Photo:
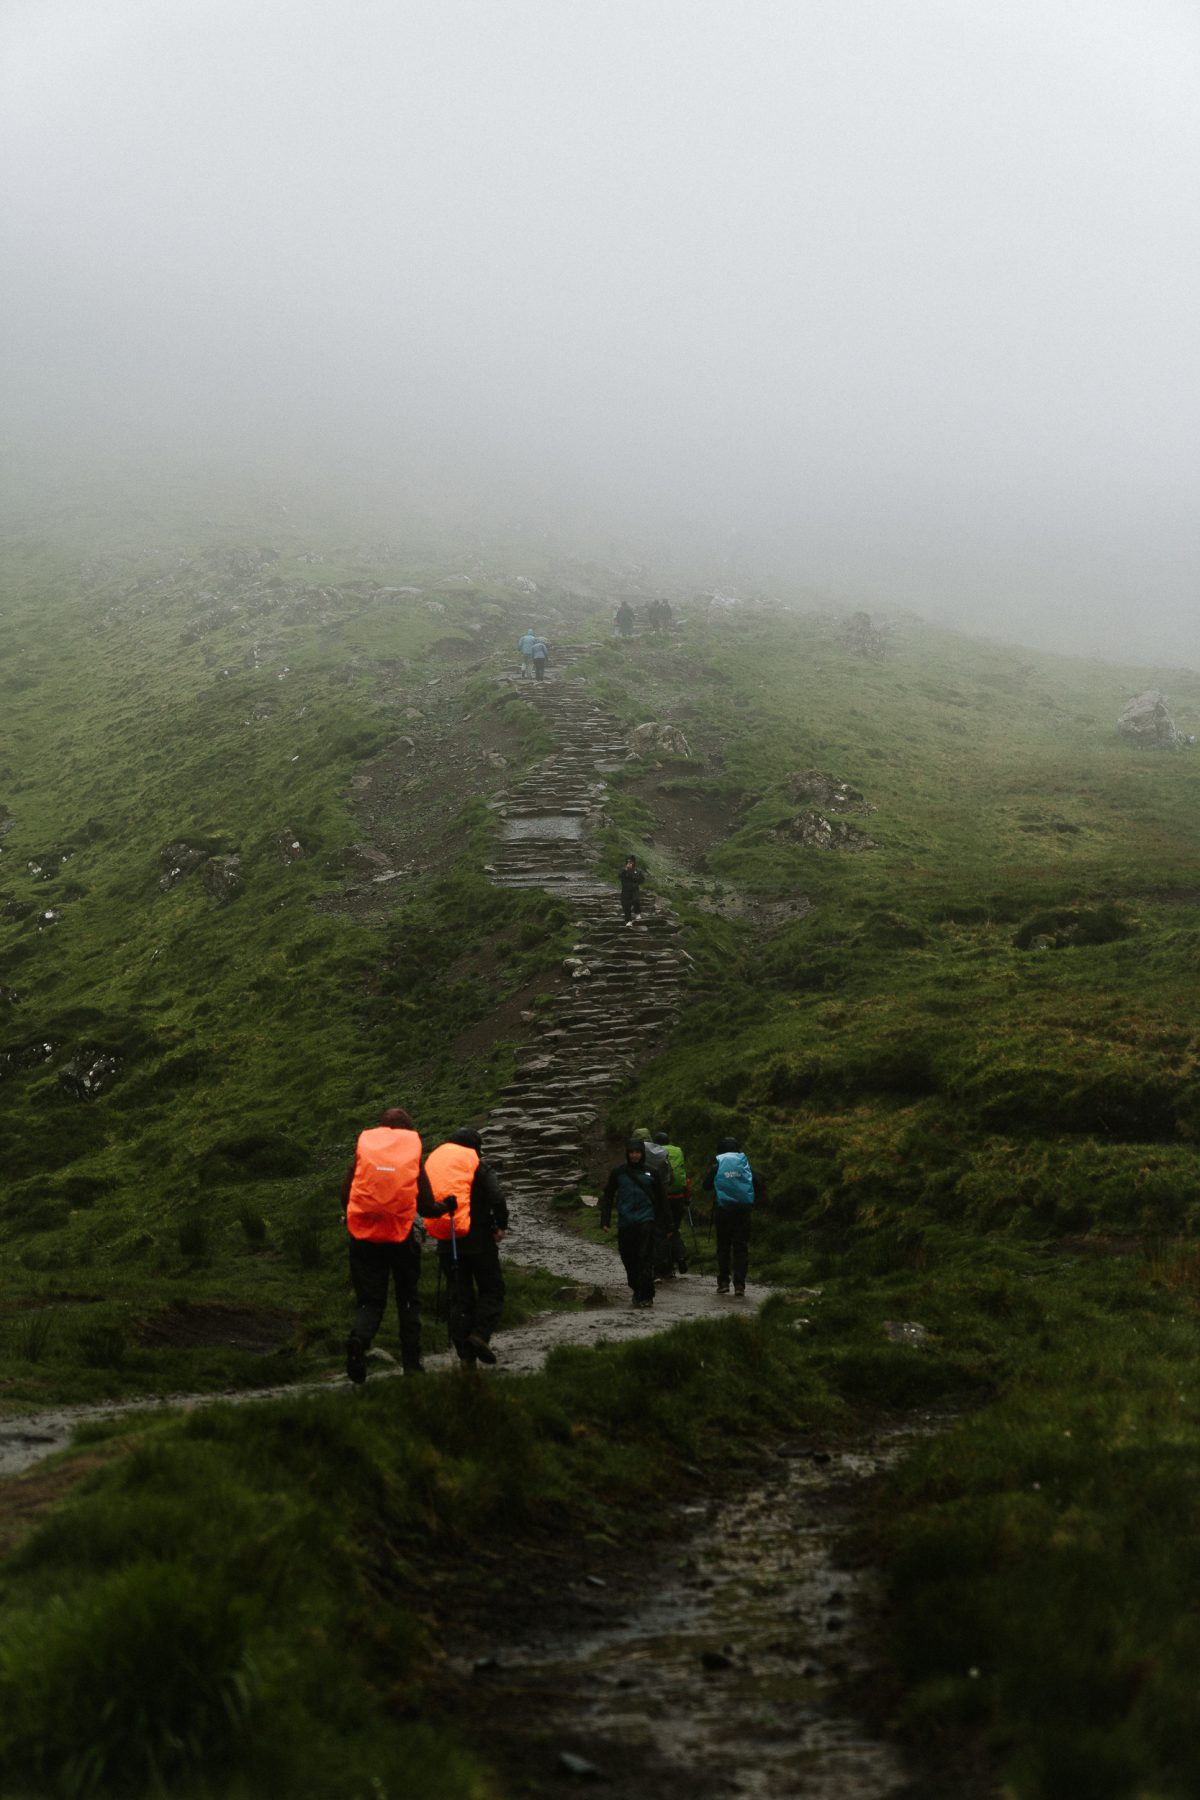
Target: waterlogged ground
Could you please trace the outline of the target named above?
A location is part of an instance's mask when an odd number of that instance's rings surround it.
[[[749,1489],[722,1500],[682,1497],[670,1504],[678,1548],[651,1566],[616,1571],[598,1552],[571,1577],[545,1625],[534,1607],[522,1627],[491,1644],[485,1635],[458,1664],[490,1720],[500,1720],[505,1768],[519,1794],[559,1793],[586,1782],[631,1800],[738,1795],[750,1800],[878,1800],[922,1791],[896,1749],[868,1721],[878,1690],[879,1591],[874,1571],[849,1565],[839,1550],[878,1477],[915,1437],[938,1427],[935,1418],[922,1414],[902,1429],[849,1450],[799,1443],[781,1447],[776,1471]]]

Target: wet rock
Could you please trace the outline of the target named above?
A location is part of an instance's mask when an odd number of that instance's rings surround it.
[[[1149,690],[1130,700],[1118,718],[1116,728],[1119,736],[1134,747],[1157,749],[1173,749],[1193,745],[1195,740],[1194,736],[1186,736],[1176,726],[1170,714],[1167,696],[1159,690]]]
[[[918,1322],[906,1321],[884,1321],[883,1330],[889,1341],[917,1348],[928,1345],[931,1335],[928,1329]]]
[[[58,1072],[58,1082],[69,1095],[78,1100],[91,1100],[111,1087],[117,1076],[120,1066],[119,1059],[109,1051],[93,1048],[85,1048],[76,1053]]]
[[[502,1666],[497,1657],[492,1655],[477,1659],[472,1665],[472,1674],[477,1677],[489,1675],[500,1671]]]
[[[734,1659],[724,1650],[704,1650],[700,1656],[700,1663],[706,1673],[716,1673],[728,1671],[735,1667]]]
[[[205,889],[217,905],[229,904],[244,892],[245,882],[241,870],[241,857],[236,854],[208,858],[201,870],[201,878]]]
[[[51,1060],[56,1050],[56,1044],[51,1040],[43,1038],[11,1050],[0,1051],[0,1078],[6,1075],[23,1072],[43,1065]]]
[[[161,872],[158,883],[160,890],[167,891],[205,863],[208,854],[205,850],[193,847],[183,840],[178,840],[167,845],[158,853]]]
[[[38,930],[54,928],[61,920],[61,913],[55,909],[46,909],[38,915]]]
[[[6,918],[16,920],[23,920],[31,916],[35,910],[34,903],[13,899],[6,902],[0,910],[0,915]]]

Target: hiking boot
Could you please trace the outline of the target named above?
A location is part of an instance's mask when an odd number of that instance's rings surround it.
[[[352,1383],[359,1384],[365,1382],[367,1374],[366,1361],[366,1346],[360,1338],[351,1333],[347,1343],[346,1358],[346,1370],[348,1378]]]
[[[491,1349],[487,1339],[477,1332],[472,1332],[466,1339],[467,1350],[473,1354],[474,1358],[488,1366],[494,1366],[497,1360],[496,1353]]]
[[[729,1292],[729,1282],[718,1282],[717,1287],[717,1291],[719,1295],[727,1295]]]
[[[680,1260],[676,1266],[676,1271],[679,1276],[683,1276],[688,1273],[689,1265],[686,1260]]]
[[[634,922],[632,918],[630,918],[625,920],[625,925],[627,929],[632,926]]]
[[[742,1285],[735,1285],[733,1291],[735,1297],[745,1297],[745,1287],[743,1283]]]

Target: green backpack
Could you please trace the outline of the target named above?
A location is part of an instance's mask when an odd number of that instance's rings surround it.
[[[675,1145],[664,1145],[670,1172],[670,1191],[679,1192],[686,1188],[688,1182],[684,1154],[681,1148]]]

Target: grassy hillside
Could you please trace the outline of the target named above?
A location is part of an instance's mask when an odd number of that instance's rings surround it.
[[[499,1524],[527,1551],[566,1529],[597,1534],[697,1465],[711,1482],[800,1420],[839,1430],[911,1405],[951,1404],[963,1420],[893,1476],[861,1548],[888,1569],[895,1634],[886,1714],[943,1773],[982,1762],[1018,1796],[1194,1794],[1200,1772],[1183,1721],[1194,1662],[1190,1549],[1200,1446],[1196,1137],[1197,753],[1139,754],[1116,741],[1115,716],[1133,692],[1165,686],[1184,730],[1200,719],[1200,676],[1043,657],[894,619],[881,658],[856,655],[843,620],[776,604],[725,608],[679,593],[675,631],[611,643],[607,605],[625,578],[513,542],[463,545],[223,495],[159,497],[136,519],[107,495],[15,515],[6,528],[0,635],[0,1140],[7,1176],[0,1212],[0,1394],[12,1412],[51,1400],[281,1381],[335,1362],[347,1315],[336,1192],[355,1132],[386,1100],[404,1100],[429,1134],[484,1115],[567,941],[563,907],[486,886],[489,793],[545,748],[487,677],[530,614],[595,647],[576,668],[626,723],[675,722],[693,753],[629,762],[609,799],[608,849],[636,848],[684,921],[697,975],[684,1018],[612,1109],[611,1130],[668,1123],[699,1175],[718,1136],[738,1134],[771,1189],[755,1228],[754,1271],[810,1293],[751,1322],[555,1365],[544,1380],[475,1395],[448,1381],[372,1393],[352,1420],[337,1396],[263,1420],[226,1412],[109,1427],[4,1516],[4,1753],[24,1792],[253,1794],[274,1757],[299,1795],[407,1793],[500,1795],[484,1747],[452,1752],[462,1723],[435,1700],[443,1569]],[[531,1273],[515,1281],[513,1315],[544,1301],[550,1284]],[[897,1319],[922,1325],[921,1349],[887,1335]],[[172,1686],[184,1642],[194,1679]]]

